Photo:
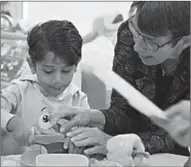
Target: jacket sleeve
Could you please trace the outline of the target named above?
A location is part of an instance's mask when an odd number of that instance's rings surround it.
[[[113,89],[111,97],[111,104],[109,109],[102,111],[105,116],[106,120],[104,131],[111,135],[115,135],[127,133],[134,133],[138,135],[142,139],[146,149],[150,154],[157,153],[175,153],[175,143],[172,139],[168,134],[168,133],[151,122],[151,120],[138,112],[128,104],[128,102],[117,92]],[[118,31],[117,39],[117,43],[115,47],[115,54],[113,62],[113,71],[115,72],[135,87],[135,82],[134,77],[137,66],[139,61],[137,53],[134,51],[133,46],[134,45],[132,36],[128,28],[128,22],[123,22]]]
[[[129,106],[127,101],[117,92],[113,89],[112,91],[110,108],[102,111],[106,118],[105,128],[105,132],[109,134],[114,135],[122,133],[128,133],[135,132],[138,130],[140,122],[136,119],[137,115],[137,113],[133,108]],[[115,47],[115,53],[113,63],[113,71],[115,72],[127,81],[133,85],[135,85],[133,77],[133,74],[135,70],[136,66],[135,58],[132,56],[137,56],[133,49],[133,40],[130,32],[125,29],[128,27],[128,23],[124,21],[119,28],[117,36],[117,43]]]
[[[21,101],[21,93],[19,88],[17,84],[13,83],[11,85],[6,88],[1,90],[1,128],[5,129],[6,131],[6,127],[9,121],[13,117],[16,115],[17,109]]]

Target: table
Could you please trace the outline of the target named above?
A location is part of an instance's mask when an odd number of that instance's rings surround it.
[[[145,159],[143,164],[145,164],[142,166],[149,166],[156,167],[154,166],[169,167],[171,166],[176,167],[183,167],[185,162],[187,161],[188,157],[184,156],[177,155],[171,154],[157,154],[150,156],[150,158],[149,159]],[[21,155],[12,155],[10,156],[1,156],[1,162],[2,162],[7,159],[15,160],[15,161],[17,164],[17,166],[20,166],[19,162],[20,156]]]
[[[144,163],[154,167],[157,166],[157,167],[161,166],[168,167],[183,167],[185,162],[187,161],[188,157],[184,156],[177,155],[171,154],[157,154],[150,156],[150,158],[149,159],[145,159],[144,162]]]

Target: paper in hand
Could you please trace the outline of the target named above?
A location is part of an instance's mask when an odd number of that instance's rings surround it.
[[[125,98],[132,107],[136,109],[141,113],[147,116],[148,117],[155,117],[166,120],[166,117],[163,111],[159,108],[152,102],[137,90],[130,84],[117,74],[115,72],[111,71],[104,72],[98,69],[99,68],[94,68],[92,71],[94,75],[98,77],[101,81],[107,84],[108,82],[112,88],[113,88]]]

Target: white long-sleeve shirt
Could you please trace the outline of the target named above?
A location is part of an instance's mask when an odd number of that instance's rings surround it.
[[[48,104],[50,106],[53,108],[62,108],[64,111],[64,106],[73,106],[85,108],[89,108],[88,99],[87,100],[87,95],[84,93],[77,87],[71,83],[64,92],[63,92],[58,96],[54,98],[52,97],[46,97],[41,93],[36,75],[29,75],[22,79],[13,81],[11,85],[1,91],[1,128],[5,129],[6,131],[6,127],[8,122],[12,117],[16,115],[22,118],[24,121],[26,128],[31,128],[38,119],[40,117],[41,111],[45,106],[46,108]],[[56,111],[51,111],[54,112]]]

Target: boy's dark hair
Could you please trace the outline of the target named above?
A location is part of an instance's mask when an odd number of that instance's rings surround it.
[[[190,34],[190,2],[188,1],[136,1],[132,4],[130,12],[132,13],[136,8],[137,20],[137,24],[140,31],[146,34],[157,37],[158,36],[165,36],[168,32],[172,32],[173,38],[181,37]]]
[[[33,27],[31,31],[28,33],[27,40],[29,48],[29,54],[33,62],[34,63],[38,61],[42,61],[47,53],[48,52],[53,52],[54,54],[68,63],[68,65],[77,65],[81,58],[82,40],[82,38],[79,33],[75,26],[69,21],[63,20],[64,21],[55,20],[51,20],[41,24],[39,24]]]

